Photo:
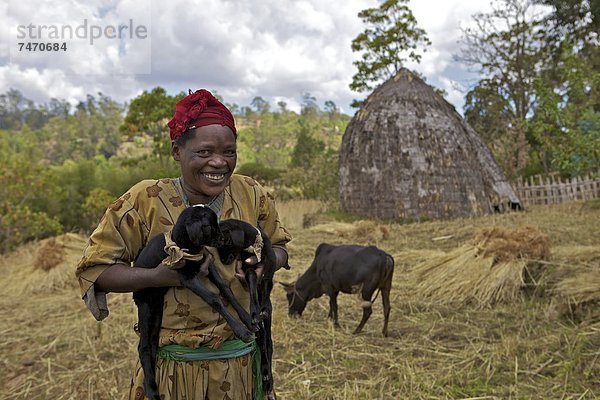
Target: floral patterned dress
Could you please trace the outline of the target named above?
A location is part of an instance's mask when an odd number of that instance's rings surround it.
[[[108,208],[99,225],[90,237],[76,271],[84,301],[97,320],[101,320],[107,317],[106,294],[96,291],[94,283],[100,274],[109,267],[117,263],[132,263],[149,239],[170,229],[185,206],[185,200],[177,179],[145,180],[135,185]],[[238,358],[191,362],[158,359],[157,381],[163,400],[222,399],[251,399],[254,388],[251,355],[246,355]],[[236,338],[222,317],[201,299],[186,288],[177,287],[169,289],[165,296],[159,346],[176,344],[194,348],[205,346],[217,349],[224,341]],[[252,178],[234,174],[225,190],[220,215],[221,220],[236,218],[260,226],[270,237],[273,245],[285,248],[285,244],[291,240],[289,232],[281,225],[272,196]],[[220,273],[244,308],[249,309],[249,299],[247,290],[235,276],[233,266],[222,265],[215,251],[215,263]],[[143,399],[143,371],[138,360],[130,391],[129,399]],[[204,284],[215,293],[219,291],[204,277]]]

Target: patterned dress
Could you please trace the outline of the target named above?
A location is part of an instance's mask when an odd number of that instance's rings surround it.
[[[177,179],[145,180],[135,185],[108,208],[99,225],[92,234],[76,272],[80,285],[83,298],[96,319],[101,320],[107,317],[106,295],[95,290],[94,283],[100,274],[109,267],[117,263],[132,263],[149,239],[170,229],[185,206],[186,201]],[[163,400],[222,399],[240,400],[251,399],[254,388],[251,355],[236,358],[193,362],[182,362],[158,358],[157,380]],[[163,317],[159,345],[177,344],[193,348],[204,346],[217,349],[224,341],[236,338],[221,316],[188,289],[176,287],[169,289],[165,296]],[[220,219],[240,219],[263,228],[270,238],[274,246],[285,248],[285,244],[291,240],[291,236],[281,224],[275,208],[274,199],[264,188],[251,178],[233,174],[224,193],[223,202],[220,211]],[[222,265],[216,252],[211,248],[219,272],[245,308],[249,310],[249,298],[247,290],[236,277],[233,265]],[[138,360],[130,391],[130,399],[143,399],[143,371]],[[204,277],[204,284],[215,293],[219,291]],[[236,315],[234,310],[229,306],[231,312]]]

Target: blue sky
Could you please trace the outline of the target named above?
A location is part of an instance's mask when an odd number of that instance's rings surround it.
[[[255,96],[262,96],[275,108],[278,101],[285,101],[290,109],[299,110],[303,92],[309,92],[321,104],[330,99],[344,112],[352,114],[351,101],[366,95],[350,91],[348,86],[356,70],[352,63],[359,56],[350,49],[351,40],[365,28],[357,15],[360,10],[380,4],[375,0],[315,0],[293,1],[269,0],[252,1],[244,0],[159,1],[151,0],[84,0],[46,1],[0,0],[0,15],[5,22],[0,32],[0,93],[14,87],[36,102],[45,102],[54,97],[76,103],[87,95],[101,92],[120,102],[131,99],[143,91],[160,85],[172,93],[201,88],[217,91],[229,104],[248,105]],[[413,0],[408,3],[421,28],[426,30],[432,43],[418,65],[406,65],[424,75],[428,82],[446,91],[448,101],[461,111],[466,91],[477,80],[477,75],[452,59],[459,49],[460,28],[471,24],[473,13],[490,11],[491,5],[485,0]],[[19,26],[35,30],[45,25],[42,32],[48,38],[54,25],[54,41],[68,44],[67,51],[19,51],[20,43],[40,41],[29,36],[17,38]],[[70,31],[79,27],[80,36],[74,37],[55,36]],[[146,35],[131,36],[136,27],[141,34],[146,29]],[[118,38],[119,26],[128,25]]]

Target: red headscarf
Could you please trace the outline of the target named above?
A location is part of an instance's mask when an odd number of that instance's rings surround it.
[[[168,123],[171,140],[175,140],[188,130],[207,125],[217,124],[229,127],[236,136],[237,134],[234,119],[229,109],[225,106],[207,90],[201,89],[193,93],[189,90],[189,95],[185,97],[176,104],[176,108],[174,116]]]

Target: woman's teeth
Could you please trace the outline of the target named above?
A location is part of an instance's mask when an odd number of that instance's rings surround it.
[[[207,179],[212,180],[216,180],[214,181],[222,180],[225,176],[225,174],[217,174],[205,173],[203,174]]]

